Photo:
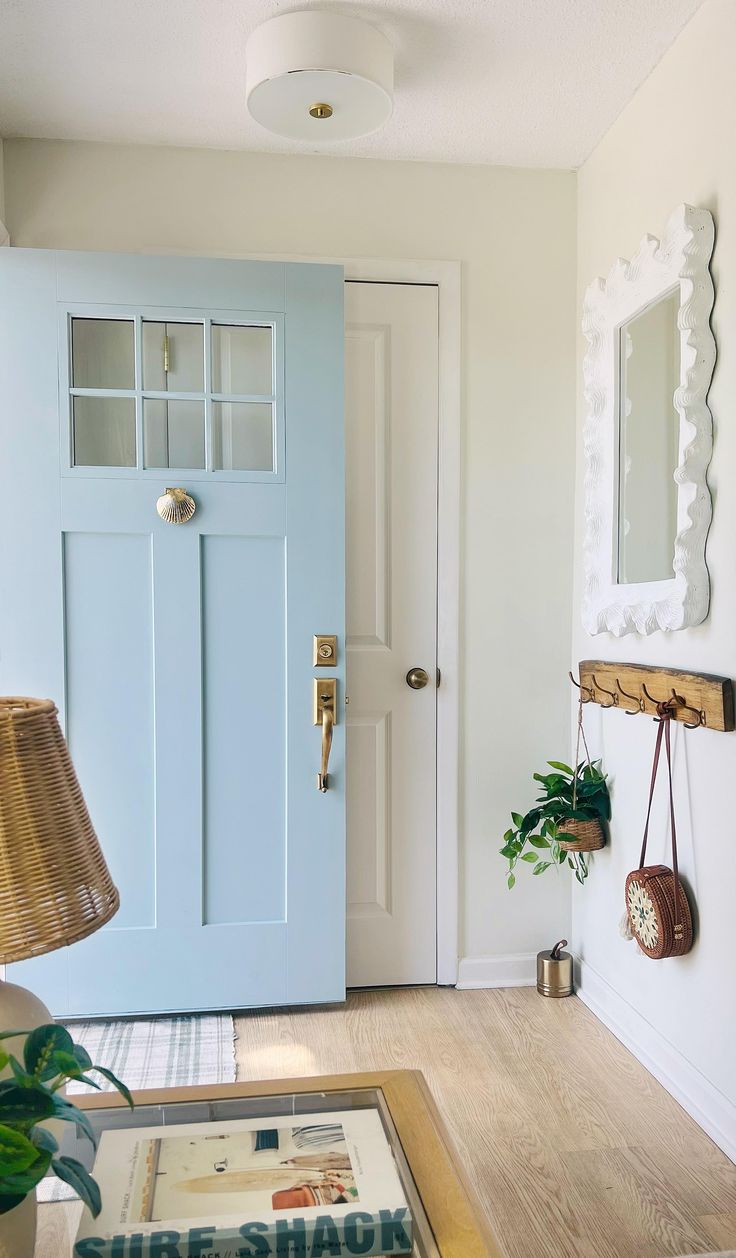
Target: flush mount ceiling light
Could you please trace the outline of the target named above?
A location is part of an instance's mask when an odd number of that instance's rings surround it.
[[[256,121],[274,133],[294,139],[320,142],[353,138],[376,130],[390,118],[393,102],[393,47],[379,31],[362,20],[330,12],[311,10],[282,14],[260,25],[249,37],[246,53],[246,95],[248,110]]]

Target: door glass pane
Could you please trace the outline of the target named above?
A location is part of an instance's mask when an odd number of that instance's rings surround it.
[[[274,470],[273,444],[273,421],[271,404],[213,402],[214,465],[216,469],[229,470]]]
[[[147,397],[144,401],[144,463],[145,467],[205,468],[204,414],[204,403],[199,401],[151,399]]]
[[[225,394],[272,395],[272,335],[270,327],[212,325],[212,388],[214,393]]]
[[[77,388],[130,389],[135,388],[134,321],[108,319],[72,318],[72,385]]]
[[[79,466],[106,466],[135,467],[136,461],[135,399],[126,397],[100,397],[74,396],[73,401],[73,425],[74,465]]]
[[[160,322],[145,320],[142,326],[143,388],[158,391],[181,392],[202,392],[204,387],[204,344],[203,325],[195,323]]]

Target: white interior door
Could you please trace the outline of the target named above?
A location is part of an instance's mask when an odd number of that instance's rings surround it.
[[[349,986],[432,983],[436,981],[436,715],[438,344],[438,290],[432,285],[350,282],[346,283],[346,361],[347,733],[348,759],[347,812],[347,982]],[[412,689],[405,678],[410,669],[424,668],[429,679],[422,689]]]

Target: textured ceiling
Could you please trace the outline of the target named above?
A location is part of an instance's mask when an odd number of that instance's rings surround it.
[[[318,0],[314,7],[331,8],[370,20],[388,36],[397,51],[395,115],[381,131],[359,140],[319,146],[279,140],[250,120],[244,104],[244,50],[248,32],[267,17],[311,4],[276,0],[0,0],[0,135],[95,140],[288,152],[328,151],[342,155],[568,168],[580,165],[703,0],[366,0],[356,3]]]

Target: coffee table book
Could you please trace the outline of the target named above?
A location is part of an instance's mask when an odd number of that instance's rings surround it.
[[[318,1258],[330,1256],[411,1254],[413,1225],[394,1159],[378,1112],[365,1109],[139,1128],[104,1130],[93,1171],[102,1193],[102,1211],[96,1220],[85,1209],[74,1247],[75,1258],[245,1258]]]

